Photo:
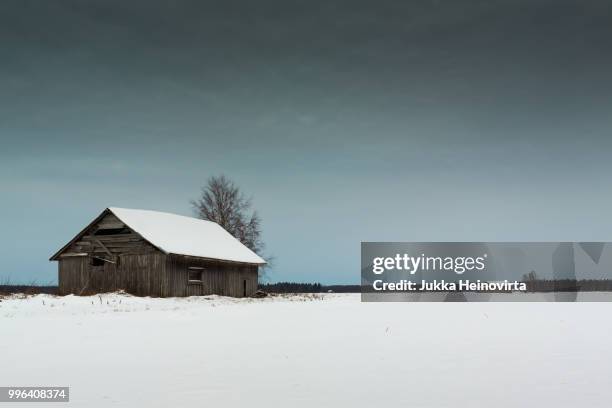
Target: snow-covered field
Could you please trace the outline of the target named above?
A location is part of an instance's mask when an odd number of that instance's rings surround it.
[[[89,297],[55,297],[46,295],[4,298],[0,303],[0,386],[70,385],[71,402],[60,406],[91,407],[373,407],[609,407],[612,400],[612,303],[361,303],[358,295],[327,294],[315,297],[301,296],[241,300],[216,297],[173,299],[152,299],[112,294]]]

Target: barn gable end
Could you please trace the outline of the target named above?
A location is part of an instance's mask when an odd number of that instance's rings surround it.
[[[110,259],[115,256],[123,254],[141,254],[153,252],[157,250],[156,248],[120,220],[113,214],[109,210],[105,210],[100,217],[99,217],[74,238],[70,242],[50,259],[55,261],[61,257],[78,256],[83,254],[94,255]]]

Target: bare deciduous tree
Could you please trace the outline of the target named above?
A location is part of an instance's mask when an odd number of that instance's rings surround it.
[[[251,210],[252,204],[251,199],[246,197],[234,183],[224,175],[209,177],[206,186],[202,190],[200,198],[196,200],[192,200],[191,203],[198,217],[202,219],[216,222],[246,246],[256,253],[261,254],[264,248],[264,244],[261,237],[261,220],[256,210]]]

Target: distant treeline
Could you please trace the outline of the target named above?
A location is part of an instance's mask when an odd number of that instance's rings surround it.
[[[563,280],[531,280],[525,281],[528,292],[572,292],[583,291],[587,292],[592,291],[612,291],[612,280],[577,280],[565,279]]]
[[[612,280],[543,280],[538,279],[525,281],[528,292],[572,292],[581,291],[590,292],[595,291],[608,292],[612,292]],[[259,284],[259,289],[269,293],[323,293],[327,292],[344,293],[360,293],[360,285],[324,285],[315,283],[277,282],[279,283]],[[58,290],[58,286],[20,285],[0,285],[0,295],[6,295],[19,293],[28,294],[57,294]]]
[[[322,293],[331,291],[337,293],[360,293],[360,285],[323,285],[319,283],[307,283],[285,282],[277,282],[279,283],[259,284],[259,289],[269,293]]]
[[[0,285],[0,295],[19,294],[32,294],[30,295],[39,294],[52,294],[54,295],[58,293],[58,286],[49,286],[27,285]]]

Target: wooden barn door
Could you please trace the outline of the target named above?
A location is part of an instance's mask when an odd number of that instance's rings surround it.
[[[88,280],[85,284],[82,294],[109,292],[116,290],[116,261],[93,256],[89,258],[88,266]]]
[[[112,292],[117,290],[117,285],[116,281],[117,273],[117,267],[118,257],[115,257],[115,261],[113,263],[107,262],[105,263],[104,268],[102,279],[102,290],[105,292]]]

